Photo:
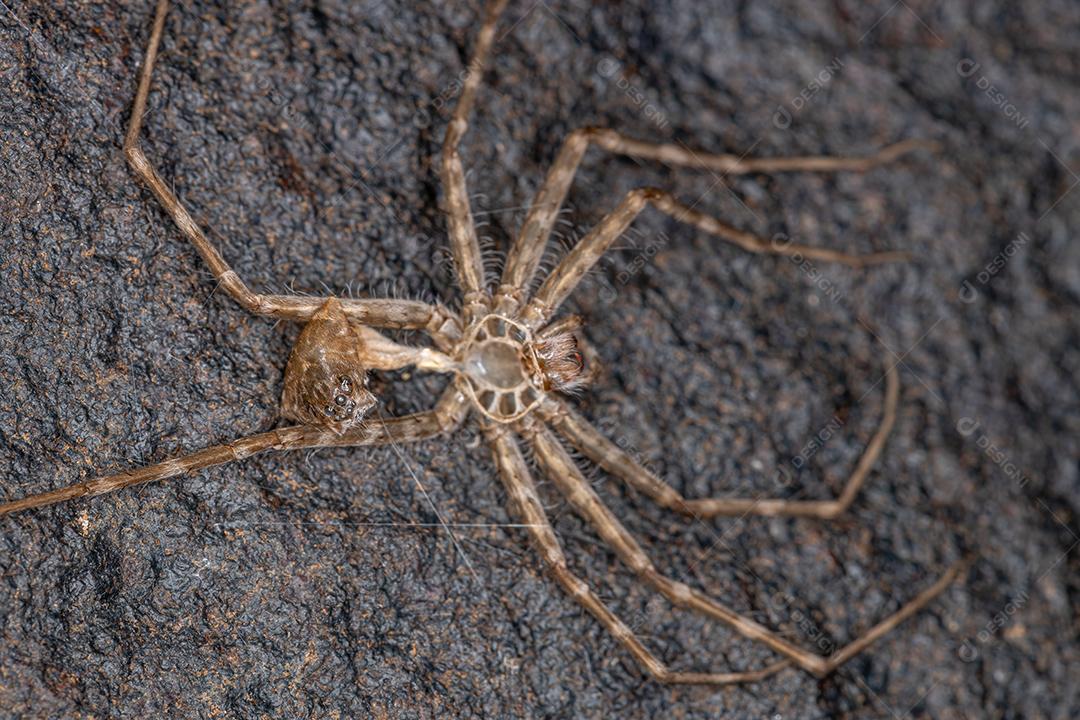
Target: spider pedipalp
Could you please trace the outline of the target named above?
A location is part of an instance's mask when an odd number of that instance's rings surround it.
[[[581,350],[581,340],[574,330],[560,330],[539,339],[534,349],[539,362],[539,367],[544,379],[544,389],[549,391],[570,392],[584,385],[587,379],[585,358]]]

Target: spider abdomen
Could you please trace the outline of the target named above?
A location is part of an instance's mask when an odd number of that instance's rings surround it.
[[[302,330],[287,362],[282,400],[282,413],[285,418],[308,424],[324,425],[339,434],[357,424],[375,404],[376,398],[367,390],[368,370],[360,355],[364,340],[349,321],[339,301],[332,297],[326,301]]]

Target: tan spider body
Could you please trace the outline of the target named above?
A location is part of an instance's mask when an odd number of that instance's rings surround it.
[[[654,144],[627,138],[612,130],[589,128],[570,133],[542,184],[509,251],[501,279],[492,292],[485,276],[458,146],[465,131],[505,0],[496,0],[489,7],[444,141],[440,171],[456,274],[464,297],[460,314],[441,306],[406,300],[318,298],[254,293],[233,271],[145,156],[138,139],[169,2],[160,0],[124,145],[127,160],[205,260],[221,287],[253,314],[307,322],[287,364],[282,401],[283,416],[301,422],[138,469],[102,477],[0,505],[0,515],[189,473],[269,450],[404,443],[453,432],[472,413],[492,450],[506,493],[554,580],[603,625],[652,677],[665,682],[725,684],[760,680],[792,664],[820,676],[832,671],[930,602],[959,575],[955,565],[905,605],[827,658],[810,652],[686,584],[666,577],[607,507],[574,462],[564,442],[607,471],[666,508],[695,518],[756,515],[832,518],[849,508],[883,449],[895,419],[900,384],[894,367],[886,368],[883,418],[838,498],[826,501],[735,498],[687,499],[604,436],[559,394],[584,382],[579,319],[553,317],[587,272],[644,209],[651,207],[751,252],[795,255],[859,267],[904,259],[904,253],[883,252],[860,256],[829,249],[769,242],[682,204],[669,193],[649,187],[630,191],[558,264],[530,295],[547,241],[578,166],[590,144],[612,153],[725,173],[866,171],[930,143],[905,140],[868,157],[751,158],[693,152],[680,144]],[[654,656],[583,580],[572,574],[541,502],[520,446],[528,444],[541,470],[605,544],[643,582],[678,606],[705,614],[777,652],[781,659],[762,668],[728,672],[674,672]],[[368,370],[406,368],[453,374],[454,380],[430,411],[379,422],[364,422],[376,400],[367,389]],[[418,329],[432,337],[433,349],[396,344],[374,328]]]

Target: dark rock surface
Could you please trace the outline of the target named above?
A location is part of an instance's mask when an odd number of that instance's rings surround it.
[[[463,559],[414,483],[414,472],[444,516],[457,523],[510,523],[488,453],[471,432],[396,450],[346,450],[261,457],[186,479],[0,519],[0,715],[7,717],[167,717],[1074,718],[1080,710],[1078,627],[1080,247],[1070,232],[1080,221],[1080,8],[1070,0],[732,3],[567,2],[513,2],[465,149],[476,209],[493,252],[504,248],[562,137],[577,125],[598,124],[702,148],[770,154],[866,152],[906,136],[938,139],[946,147],[861,176],[720,177],[590,153],[572,192],[566,237],[592,225],[626,188],[655,183],[746,229],[849,250],[910,248],[917,262],[862,271],[752,256],[651,212],[573,299],[604,362],[598,382],[579,399],[585,412],[689,495],[744,494],[823,498],[838,491],[881,412],[882,363],[902,358],[902,410],[883,457],[849,515],[834,523],[761,518],[688,524],[597,473],[597,488],[662,566],[807,646],[838,647],[887,614],[966,552],[978,553],[969,574],[926,610],[826,680],[793,671],[749,688],[663,687],[644,679],[610,636],[544,577],[519,528],[458,527]],[[298,327],[252,318],[214,288],[206,268],[123,161],[119,146],[150,24],[152,4],[10,3],[0,9],[0,496],[11,499],[275,426],[284,365]],[[478,4],[375,3],[184,4],[170,13],[144,138],[147,151],[247,282],[260,289],[457,298],[449,277],[434,158],[476,26]],[[544,484],[553,517],[575,565],[666,661],[681,669],[747,668],[771,661],[771,653],[644,591]],[[391,414],[426,408],[446,379],[392,373],[374,382]],[[787,483],[776,476],[802,453],[809,458]]]

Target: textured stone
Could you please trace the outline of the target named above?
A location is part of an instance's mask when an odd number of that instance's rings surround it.
[[[573,298],[604,367],[578,404],[612,436],[690,495],[737,493],[823,498],[839,490],[881,410],[882,363],[896,360],[866,329],[903,357],[901,413],[882,460],[850,514],[835,523],[751,518],[689,524],[597,473],[598,490],[663,568],[811,647],[846,643],[967,552],[979,553],[970,573],[930,608],[825,681],[788,670],[769,683],[739,688],[663,687],[644,679],[611,637],[543,576],[520,528],[456,528],[457,550],[417,484],[453,523],[510,523],[489,454],[472,431],[410,447],[270,456],[118,494],[0,520],[0,704],[6,717],[653,717],[708,718],[1075,717],[1080,707],[1075,609],[1080,585],[1078,439],[1080,248],[1069,231],[1080,223],[1080,151],[1076,4],[1063,0],[836,3],[605,2],[512,3],[463,153],[491,253],[504,249],[559,142],[574,127],[593,123],[705,149],[766,154],[866,152],[906,136],[939,139],[946,149],[861,176],[718,177],[590,153],[571,194],[565,238],[584,232],[631,187],[657,184],[745,229],[848,250],[911,249],[916,263],[861,271],[752,256],[649,212]],[[0,13],[0,299],[0,494],[9,499],[275,426],[285,360],[299,328],[251,317],[219,292],[199,258],[124,164],[120,143],[151,21],[152,4],[9,3]],[[145,129],[145,149],[244,279],[257,289],[455,298],[433,160],[475,33],[478,5],[374,2],[281,5],[188,3],[171,11]],[[770,661],[771,653],[642,590],[545,484],[542,488],[574,565],[674,668],[746,668]],[[444,378],[382,373],[372,385],[392,415],[428,407]]]

